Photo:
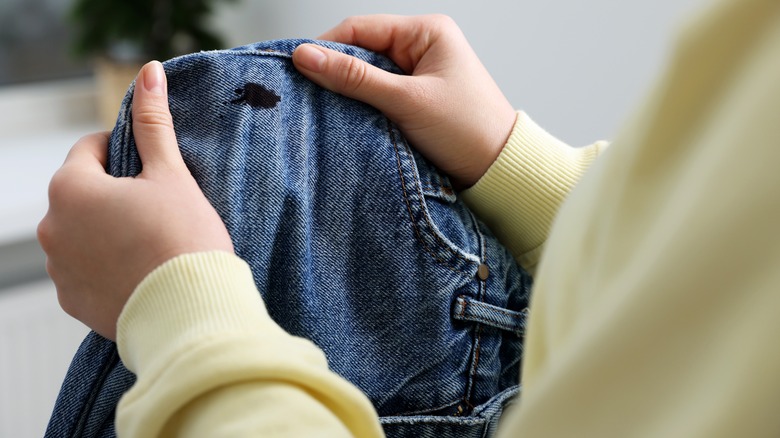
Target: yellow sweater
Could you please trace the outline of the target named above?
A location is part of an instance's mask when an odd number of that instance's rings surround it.
[[[778,0],[724,0],[692,23],[682,35],[668,71],[645,104],[602,156],[589,166],[604,144],[576,150],[560,143],[520,113],[513,134],[500,157],[478,184],[463,195],[525,265],[533,269],[542,254],[537,272],[523,374],[522,402],[505,416],[500,432],[504,436],[543,437],[689,437],[780,436],[780,352],[773,340],[780,330],[780,170],[780,9]],[[131,298],[118,321],[118,343],[122,360],[140,378],[118,407],[117,426],[120,436],[344,436],[382,436],[376,415],[366,398],[354,387],[328,371],[323,353],[310,343],[286,334],[268,318],[247,266],[233,254],[203,253],[176,257],[148,275]],[[567,193],[588,166],[589,170],[567,198]]]

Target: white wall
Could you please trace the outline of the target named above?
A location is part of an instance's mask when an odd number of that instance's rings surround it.
[[[404,14],[445,13],[457,21],[476,51],[515,107],[528,111],[542,126],[571,144],[581,145],[600,139],[611,138],[630,110],[636,106],[649,85],[658,74],[675,30],[689,12],[698,10],[708,0],[510,0],[490,1],[460,0],[399,0],[388,2],[356,0],[312,1],[289,1],[243,0],[240,4],[223,7],[218,21],[221,28],[227,29],[231,46],[268,39],[302,37],[315,37],[348,16],[372,13],[395,13]]]

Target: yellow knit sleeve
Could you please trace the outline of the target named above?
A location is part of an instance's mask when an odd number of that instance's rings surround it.
[[[522,266],[533,273],[538,261],[553,220],[562,202],[596,158],[607,146],[606,142],[598,142],[582,148],[574,148],[562,142],[537,125],[529,116],[520,110],[512,132],[502,152],[483,177],[472,187],[462,193],[462,197],[474,212],[486,223]]]
[[[376,413],[362,392],[329,370],[324,354],[311,342],[288,334],[272,321],[256,288],[249,266],[235,255],[222,252],[208,252],[183,255],[168,261],[146,277],[128,301],[118,321],[117,340],[120,355],[127,368],[137,374],[138,380],[119,402],[116,424],[118,435],[128,437],[183,436],[193,437],[234,436],[384,436]]]

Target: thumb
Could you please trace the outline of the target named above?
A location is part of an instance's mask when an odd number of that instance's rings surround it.
[[[303,75],[319,85],[330,90],[346,96],[366,103],[386,113],[392,112],[399,98],[403,98],[404,85],[407,77],[387,72],[354,57],[313,44],[302,44],[293,52],[293,61],[296,67]]]
[[[168,104],[167,91],[167,80],[161,63],[157,61],[152,61],[143,66],[138,75],[134,91],[132,108],[133,134],[142,163],[145,169],[152,169],[160,166],[176,170],[186,169],[178,145]]]

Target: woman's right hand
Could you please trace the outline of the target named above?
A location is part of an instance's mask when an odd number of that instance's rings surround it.
[[[500,153],[510,134],[516,118],[516,113],[469,45],[461,30],[449,17],[438,15],[410,17],[385,15],[349,18],[319,38],[355,45],[389,56],[407,75],[399,75],[387,72],[351,56],[311,44],[300,45],[293,54],[293,61],[301,73],[323,87],[374,106],[397,124],[408,140],[435,165],[450,176],[458,187],[467,188],[477,182]]]

